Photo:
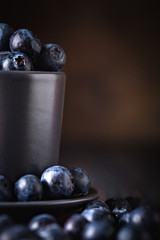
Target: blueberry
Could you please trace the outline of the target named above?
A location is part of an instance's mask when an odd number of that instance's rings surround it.
[[[32,32],[27,29],[20,29],[16,31],[15,31],[11,37],[10,40],[10,48],[12,52],[20,52],[24,53],[29,57],[30,57],[32,61],[36,61],[40,53],[41,49],[41,45],[40,41]]]
[[[150,240],[154,239],[151,234],[147,229],[139,228],[137,228],[131,225],[126,225],[128,226],[125,226],[121,228],[120,229],[117,233],[116,240]]]
[[[104,209],[96,208],[94,209],[92,208],[88,209],[84,209],[81,213],[82,216],[89,222],[91,222],[101,220],[105,220],[111,224],[115,227],[117,227],[117,220],[114,214],[103,208]]]
[[[53,240],[61,240],[65,239],[67,240],[67,236],[64,231],[62,227],[58,224],[54,223],[54,224],[47,225],[41,228],[36,232],[37,236],[38,236],[42,239]]]
[[[75,184],[73,194],[74,197],[78,197],[87,195],[89,191],[90,187],[90,180],[88,175],[86,171],[80,168],[70,168],[70,171],[75,181]]]
[[[38,239],[34,233],[30,232],[28,228],[24,225],[20,224],[15,224],[3,230],[0,235],[0,239],[5,240],[23,240],[21,239],[26,240],[38,240]]]
[[[30,174],[22,176],[15,184],[15,189],[14,187],[15,195],[18,201],[32,201],[41,200],[42,198],[43,191],[43,187],[41,183],[39,178],[37,176]]]
[[[12,225],[13,223],[13,221],[11,217],[7,214],[1,214],[0,217],[0,232],[4,230],[6,228]]]
[[[34,216],[30,221],[28,225],[29,229],[32,231],[36,231],[40,229],[40,228],[52,223],[56,223],[56,221],[55,217],[50,214],[41,214]]]
[[[126,199],[115,197],[114,198],[110,198],[104,202],[106,202],[106,203],[109,207],[113,214],[115,214],[116,217],[119,217],[124,214],[131,211],[131,207],[129,203]]]
[[[38,66],[39,70],[44,71],[53,71],[57,72],[61,71],[65,64],[66,60],[66,55],[63,49],[59,45],[55,44],[45,44],[42,48],[41,52],[39,56],[38,62]]]
[[[106,203],[100,200],[96,200],[89,202],[85,207],[85,208],[83,212],[83,213],[88,220],[92,221],[98,219],[102,217],[103,219],[104,217],[108,220],[115,225],[117,224],[117,223],[116,219],[114,215],[110,210]],[[90,210],[90,211],[88,211],[86,210]],[[99,212],[100,209],[100,214]],[[91,210],[89,209],[93,209]]]
[[[74,187],[74,180],[72,175],[69,170],[66,167],[62,166],[54,166],[50,167],[44,171],[41,177],[41,181],[43,184],[44,188],[44,192],[47,199],[53,199],[70,198],[72,195]]]
[[[135,209],[131,212],[130,213],[130,224],[131,224],[138,227],[144,227],[152,230],[158,228],[160,221],[160,217],[159,213],[153,210],[148,206],[142,206]]]
[[[114,229],[113,225],[106,221],[102,220],[98,221],[94,221],[90,223],[86,224],[82,232],[82,240],[106,240],[113,239],[113,238],[115,234],[115,227]]]
[[[95,208],[104,209],[105,207],[106,211],[110,212],[110,210],[107,204],[104,202],[100,200],[94,200],[90,202],[85,206],[85,210],[86,209],[94,208],[95,210]]]
[[[81,213],[81,214],[87,221],[91,222],[95,220],[99,220],[105,218],[107,218],[108,214],[109,215],[111,214],[107,211],[109,210],[103,209],[98,209],[100,208],[93,209],[95,208],[92,208],[88,209],[84,209]]]
[[[81,231],[82,231],[84,227],[88,222],[82,215],[78,214],[74,213],[76,214],[73,214],[66,220],[64,224],[64,228],[65,232],[67,232],[69,236],[71,236],[72,239],[81,239],[80,234],[81,236]]]
[[[8,51],[1,51],[0,54],[0,71],[2,68],[2,63],[4,59],[5,58],[11,53]]]
[[[13,197],[13,193],[11,183],[9,180],[9,179],[2,175],[0,175],[0,201],[11,201]]]
[[[14,52],[9,54],[5,57],[4,58],[2,61],[1,65],[1,69],[4,71],[17,70],[24,71],[28,71],[32,70],[32,64],[30,60],[27,56],[26,54],[18,52]]]
[[[4,23],[0,23],[0,51],[4,51],[9,50],[9,40],[14,31],[9,25]]]
[[[130,213],[125,213],[127,214],[122,214],[124,215],[120,216],[119,220],[119,224],[122,225],[131,223],[130,222]]]
[[[160,217],[159,213],[157,211],[153,211],[149,206],[142,206],[135,209],[129,213],[127,213],[123,215],[119,218],[119,225],[121,226],[125,225],[126,226],[131,226],[134,228],[144,228],[148,230],[153,233],[154,233],[155,237],[157,235],[159,235]]]

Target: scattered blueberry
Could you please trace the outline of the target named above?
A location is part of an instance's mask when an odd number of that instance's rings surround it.
[[[89,193],[90,185],[90,180],[88,175],[86,171],[80,168],[70,168],[70,171],[75,181],[75,184],[73,194],[74,197],[78,197],[87,195]]]
[[[11,217],[7,214],[1,214],[0,217],[0,232],[4,230],[6,228],[12,225],[13,223],[13,221]]]
[[[15,224],[5,229],[1,232],[0,237],[1,240],[38,240],[38,239],[34,233],[30,232],[28,228],[24,225],[20,224]]]
[[[40,53],[41,49],[41,45],[40,41],[32,32],[27,29],[20,29],[16,31],[15,31],[11,37],[10,40],[10,48],[12,52],[20,52],[24,53],[29,57],[30,57],[32,61],[35,61],[38,57]]]
[[[105,207],[106,211],[111,212],[107,204],[104,202],[100,200],[95,200],[90,202],[85,206],[85,210],[86,209],[94,208],[95,210],[95,208],[104,209]]]
[[[42,239],[53,240],[63,240],[63,239],[67,240],[67,236],[64,231],[62,227],[59,224],[55,223],[53,224],[47,225],[41,228],[36,232],[37,236],[38,236]]]
[[[35,201],[40,200],[42,199],[43,191],[43,187],[41,183],[39,178],[37,176],[30,174],[22,176],[19,180],[15,183],[15,185],[14,189],[15,195],[18,201]]]
[[[60,226],[58,220],[54,216],[47,213],[37,215],[32,218],[26,226],[14,223],[12,219],[6,214],[0,214],[0,239],[5,240],[28,240],[36,240],[40,239],[55,240],[121,240],[159,240],[160,238],[159,225],[160,227],[160,217],[158,211],[154,211],[150,206],[142,206],[135,209],[128,213],[123,214],[118,218],[109,210],[105,202],[99,200],[95,200],[88,203],[85,209],[80,213],[76,213],[72,214],[65,220],[63,225]]]
[[[131,223],[130,222],[130,213],[126,213],[124,214],[121,216],[120,216],[119,220],[119,224],[122,225]]]
[[[55,217],[50,214],[41,214],[34,216],[30,221],[28,225],[29,229],[32,231],[36,231],[40,229],[40,228],[52,223],[56,223],[57,222]]]
[[[3,201],[11,201],[13,197],[13,193],[11,183],[9,180],[9,179],[2,175],[0,175],[0,202]]]
[[[41,177],[41,181],[44,187],[44,192],[47,199],[56,199],[67,198],[71,198],[73,192],[74,186],[74,180],[72,175],[68,169],[66,167],[62,166],[54,166],[50,167],[44,171]]]
[[[151,233],[146,229],[142,228],[135,228],[137,227],[130,225],[126,225],[128,226],[125,226],[121,228],[120,229],[117,234],[116,239],[117,240],[153,240]]]
[[[85,208],[82,213],[83,215],[84,213],[84,215],[88,221],[91,221],[96,220],[102,217],[103,218],[104,218],[108,221],[110,221],[113,225],[117,225],[117,220],[115,216],[110,210],[106,203],[100,200],[96,200],[89,202],[85,207]],[[86,211],[89,210],[91,211]]]
[[[84,227],[88,222],[82,215],[78,214],[72,214],[66,221],[64,225],[64,229],[72,239],[81,239],[81,233]]]
[[[91,208],[89,209],[84,209],[81,214],[88,222],[91,222],[95,220],[99,220],[104,218],[109,214],[108,211],[104,210],[106,209],[101,209],[95,208],[97,209]]]
[[[9,40],[14,31],[8,24],[4,23],[0,23],[0,51],[4,51],[9,50]]]
[[[61,71],[64,66],[64,65],[66,61],[66,55],[63,49],[59,45],[55,44],[45,44],[42,48],[41,52],[39,56],[38,62],[38,66],[41,71]]]
[[[32,69],[32,64],[30,60],[27,56],[26,54],[18,52],[13,52],[15,53],[11,53],[7,55],[5,55],[7,56],[3,58],[1,65],[1,69],[4,71],[16,70],[27,71],[31,71]]]
[[[113,239],[113,238],[115,234],[115,230],[113,226],[113,225],[108,222],[104,220],[99,220],[101,221],[94,221],[90,223],[86,224],[82,232],[82,240],[106,240]]]
[[[151,229],[155,229],[159,226],[160,222],[160,214],[155,211],[150,208],[152,207],[146,206],[142,206],[135,209],[131,212],[130,213],[130,220],[129,222],[133,225],[139,227],[143,227],[153,230]]]
[[[132,210],[130,205],[128,201],[127,200],[122,198],[114,197],[115,198],[110,198],[104,202],[106,202],[106,203],[109,207],[113,214],[115,214],[116,217],[120,217],[122,215],[131,211]]]

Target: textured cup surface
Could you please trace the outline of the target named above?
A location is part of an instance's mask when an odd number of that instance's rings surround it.
[[[59,156],[60,141],[63,110],[66,77],[64,73],[26,72],[15,71],[5,72],[0,71],[0,174],[4,175],[14,181],[21,176],[25,174],[30,173],[40,176],[43,171],[48,167],[52,165],[58,164]]]

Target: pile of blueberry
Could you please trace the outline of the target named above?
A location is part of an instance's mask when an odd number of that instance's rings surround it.
[[[86,171],[80,168],[67,168],[63,166],[58,165],[47,168],[42,174],[40,179],[36,175],[30,174],[25,175],[18,179],[15,183],[11,183],[7,177],[0,175],[0,201],[21,201],[25,202],[28,201],[51,200],[68,198],[72,198],[84,196],[88,194],[90,187],[90,180]]]
[[[158,229],[160,221],[160,216],[148,205],[143,202],[140,198],[132,197],[127,198],[111,198],[105,201],[97,200],[90,202],[78,213],[74,213],[67,217],[63,223],[61,223],[51,214],[45,213],[33,216],[25,225],[16,223],[10,216],[6,214],[0,215],[0,239],[11,240],[29,239],[36,240],[40,239],[55,240],[153,240],[159,240]]]
[[[26,71],[51,71],[58,72],[62,70],[66,61],[66,55],[62,47],[57,44],[49,43],[42,45],[40,41],[37,36],[27,29],[21,29],[14,31],[14,29],[7,24],[3,23],[0,23],[0,70],[5,71],[15,70]]]

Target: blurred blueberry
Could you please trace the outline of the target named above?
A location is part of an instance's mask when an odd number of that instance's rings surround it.
[[[44,44],[46,45],[42,46],[41,52],[38,59],[38,70],[45,71],[53,71],[57,72],[61,71],[65,64],[66,60],[66,55],[64,51],[61,46],[60,46],[56,44]]]
[[[5,56],[7,57],[4,57],[1,63],[1,70],[6,71],[14,70],[23,71],[31,71],[32,69],[32,64],[30,60],[26,54],[18,52],[13,52],[15,53],[11,53],[7,55]]]
[[[30,174],[22,176],[15,184],[15,188],[14,189],[15,195],[18,201],[35,201],[40,200],[42,199],[43,191],[43,187],[41,183],[39,178],[37,176]]]
[[[117,197],[113,197],[115,198],[110,198],[105,201],[106,203],[109,207],[113,214],[115,214],[116,217],[120,217],[122,215],[131,211],[132,210],[130,205],[128,201],[125,199]]]
[[[75,181],[75,184],[73,194],[74,197],[78,197],[87,195],[89,191],[90,187],[90,180],[88,175],[86,171],[80,168],[71,168],[69,169]]]
[[[82,215],[78,214],[73,214],[65,221],[64,226],[65,233],[66,231],[70,237],[71,235],[72,239],[76,239],[75,240],[81,239],[81,233],[84,227],[88,222]]]
[[[106,221],[110,222],[115,228],[118,226],[118,222],[117,219],[113,213],[112,212],[105,215],[107,216],[104,217],[104,221],[106,218]]]
[[[130,222],[130,213],[125,213],[127,214],[122,214],[124,215],[120,216],[119,220],[119,224],[122,225],[131,223]]]
[[[15,224],[5,229],[0,234],[0,240],[37,240],[40,238],[37,238],[37,237],[34,233],[30,232],[28,228],[24,225],[20,224]]]
[[[2,70],[2,63],[4,59],[5,58],[12,52],[6,51],[1,51],[0,54],[0,70]]]
[[[84,209],[81,213],[82,216],[89,222],[91,222],[95,220],[99,220],[105,218],[110,218],[111,221],[115,221],[113,220],[114,216],[112,214],[107,211],[105,210],[107,209],[94,208],[96,209],[91,208],[89,209]]]
[[[116,240],[152,240],[154,239],[152,235],[147,229],[141,228],[136,228],[135,226],[129,225],[127,225],[119,229],[119,231],[117,233]]]
[[[11,201],[13,197],[13,193],[11,183],[9,180],[9,179],[2,175],[0,175],[0,201]]]
[[[44,191],[45,195],[47,199],[53,199],[70,198],[72,195],[74,187],[74,180],[72,175],[68,169],[66,167],[62,166],[54,166],[50,167],[44,171],[41,177],[41,182],[43,183]]]
[[[100,220],[98,221],[94,221],[90,223],[86,224],[82,232],[82,240],[109,240],[113,239],[113,238],[115,234],[115,229],[112,224],[104,220]]]
[[[4,51],[9,50],[9,40],[14,31],[8,24],[4,23],[0,23],[0,51]]]
[[[140,227],[144,227],[152,230],[153,228],[155,231],[157,227],[158,229],[160,222],[160,216],[158,212],[150,208],[152,207],[146,206],[142,206],[135,209],[131,212],[130,213],[130,223],[135,226]]]
[[[67,235],[64,231],[63,229],[59,224],[55,223],[53,224],[47,225],[41,228],[37,231],[36,230],[37,237],[38,235],[41,239],[50,240],[68,240],[68,236]]]
[[[15,31],[11,37],[10,40],[10,48],[12,52],[20,52],[25,53],[34,63],[38,57],[40,53],[41,49],[41,45],[40,41],[37,37],[37,36],[32,33],[32,32],[27,29],[20,29],[16,31]]]
[[[50,214],[41,214],[34,216],[30,221],[28,225],[29,229],[32,231],[36,231],[40,229],[40,228],[52,223],[56,223],[56,221],[55,217]]]
[[[155,211],[148,206],[142,206],[135,209],[129,213],[127,213],[123,215],[119,218],[119,226],[130,226],[142,229],[140,228],[146,229],[152,233],[153,235],[154,233],[154,239],[159,239],[160,234],[159,230],[160,224],[160,217],[159,212]]]
[[[110,210],[106,203],[100,200],[95,200],[90,202],[85,206],[85,210],[84,208],[82,215],[83,213],[87,220],[89,221],[98,220],[99,218],[101,218],[99,219],[104,218],[110,222],[114,225],[116,226],[117,224],[117,220],[115,216]],[[87,211],[88,210],[90,211]]]
[[[1,214],[0,217],[0,232],[6,228],[12,225],[13,223],[13,221],[11,217],[7,214]]]
[[[107,212],[111,212],[107,204],[104,202],[100,200],[96,200],[89,202],[85,207],[85,209],[96,208],[102,209],[105,208]]]

